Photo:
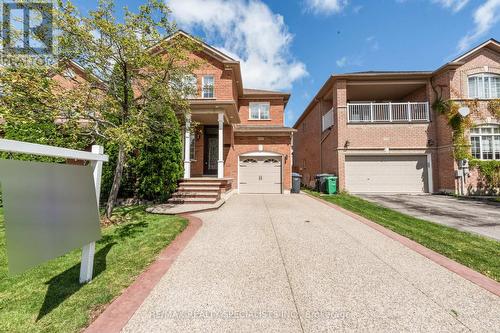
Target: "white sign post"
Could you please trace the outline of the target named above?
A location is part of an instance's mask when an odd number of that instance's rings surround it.
[[[102,168],[103,162],[107,162],[110,158],[104,154],[104,149],[102,146],[94,145],[91,152],[81,151],[44,145],[35,144],[4,139],[0,139],[0,151],[15,153],[21,153],[77,160],[90,161],[93,169],[93,174],[96,198],[98,209],[99,207],[100,190],[101,184]],[[80,283],[85,283],[90,282],[92,278],[95,249],[95,241],[84,246],[82,250],[82,256],[80,274]]]

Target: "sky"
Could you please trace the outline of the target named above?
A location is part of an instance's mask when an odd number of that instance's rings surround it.
[[[434,70],[464,52],[490,38],[500,39],[500,0],[278,0],[165,0],[172,11],[172,18],[180,28],[200,38],[241,62],[244,87],[290,92],[292,96],[285,112],[286,125],[292,126],[330,75],[341,73],[371,70]],[[143,0],[117,0],[118,6],[126,5],[131,9],[141,4]],[[91,8],[96,1],[76,0],[76,4],[83,10]]]

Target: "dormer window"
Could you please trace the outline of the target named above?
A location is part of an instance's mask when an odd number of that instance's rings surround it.
[[[252,120],[269,120],[270,118],[270,103],[268,102],[251,102],[249,105],[249,119]]]
[[[478,74],[469,76],[468,80],[469,94],[469,98],[485,99],[489,99],[500,98],[500,75],[493,74],[487,73],[482,73]]]
[[[204,75],[202,79],[202,97],[205,98],[209,99],[214,98],[214,76],[212,75]]]

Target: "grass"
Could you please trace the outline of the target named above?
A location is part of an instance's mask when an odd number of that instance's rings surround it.
[[[422,245],[500,282],[500,242],[484,237],[413,217],[395,211],[367,201],[355,196],[344,193],[337,195],[321,195],[317,192],[305,191],[310,194],[337,205],[366,218],[412,240],[416,241]]]
[[[50,261],[18,276],[8,277],[7,262],[5,242],[5,228],[2,208],[0,208],[0,332],[79,332],[83,328],[131,283],[155,258],[187,225],[187,220],[178,217],[147,214],[142,207],[118,208],[116,214],[123,223],[103,228],[103,239],[97,243],[94,270],[94,281],[83,286],[78,283],[81,251],[77,249],[66,255]]]

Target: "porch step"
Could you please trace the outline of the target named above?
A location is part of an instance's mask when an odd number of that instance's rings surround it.
[[[179,187],[192,187],[196,186],[207,187],[220,188],[220,187],[222,184],[222,182],[181,182],[179,185]]]
[[[208,191],[204,192],[194,191],[178,191],[172,195],[172,197],[177,198],[215,198],[219,199],[220,195],[218,191]]]
[[[223,193],[231,189],[232,180],[228,178],[226,179],[210,178],[201,177],[197,178],[182,179],[177,190],[168,201],[169,204],[180,205],[213,204],[220,201]]]
[[[216,192],[218,193],[220,188],[215,186],[180,186],[178,189],[179,192]]]
[[[227,178],[221,178],[223,179],[217,178],[211,178],[207,177],[203,178],[199,177],[197,178],[187,178],[189,179],[184,178],[179,181],[184,182],[202,182],[219,183],[231,181],[233,179]]]
[[[168,200],[168,203],[177,204],[185,204],[183,203],[190,204],[208,204],[217,202],[219,199],[215,197],[213,198],[203,198],[198,197],[192,198],[183,198],[173,197]]]

